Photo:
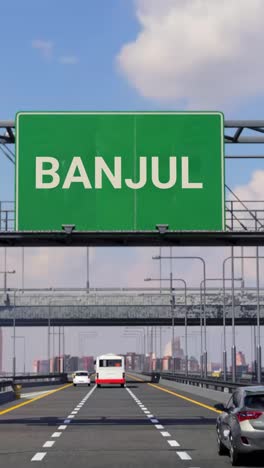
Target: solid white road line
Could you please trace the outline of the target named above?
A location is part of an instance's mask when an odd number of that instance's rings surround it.
[[[189,460],[193,459],[185,452],[182,452],[178,451],[176,452],[178,456],[179,456],[181,460]]]
[[[62,433],[60,432],[55,432],[50,436],[56,438],[60,437]]]
[[[163,437],[170,437],[172,436],[168,433],[170,432],[164,431],[162,431],[160,432]]]
[[[48,441],[44,443],[43,446],[45,448],[51,448],[55,443],[55,441]]]
[[[32,458],[31,461],[39,461],[43,460],[43,459],[45,456],[47,452],[40,452],[36,453]]]
[[[173,447],[177,447],[181,445],[175,440],[169,440],[167,441],[170,446]]]

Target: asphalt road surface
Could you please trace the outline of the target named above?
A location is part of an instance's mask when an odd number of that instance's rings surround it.
[[[84,467],[147,467],[156,468],[160,467],[219,468],[231,466],[228,456],[220,457],[217,453],[215,430],[215,422],[217,415],[213,408],[212,401],[181,392],[180,396],[174,390],[161,386],[134,381],[128,383],[127,388],[111,387],[73,387],[72,384],[53,389],[31,389],[27,397],[0,407],[0,467],[21,468],[37,465],[53,468]],[[264,466],[264,457],[249,457],[243,461],[245,467],[257,467]]]

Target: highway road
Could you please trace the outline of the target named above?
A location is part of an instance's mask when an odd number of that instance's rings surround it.
[[[216,411],[213,407],[213,401],[183,392],[178,393],[172,389],[163,385],[147,384],[137,380],[129,382],[126,388],[112,387],[74,387],[70,384],[51,389],[43,388],[27,389],[28,397],[0,406],[0,467],[25,468],[35,464],[52,468],[85,467],[139,467],[148,466],[154,467],[219,468],[231,466],[228,456],[220,457],[217,453],[215,430]],[[264,466],[263,459],[250,457],[244,460],[244,466],[257,467]]]

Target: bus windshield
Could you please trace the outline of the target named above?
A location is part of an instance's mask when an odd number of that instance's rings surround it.
[[[121,367],[122,365],[122,360],[120,359],[102,359],[100,360],[99,361],[99,367]]]

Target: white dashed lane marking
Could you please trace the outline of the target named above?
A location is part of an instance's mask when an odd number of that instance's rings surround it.
[[[55,443],[55,441],[48,441],[44,443],[43,446],[45,448],[51,448]]]
[[[183,460],[191,460],[191,457],[186,453],[188,452],[182,452],[178,451],[176,452],[179,457]]]
[[[86,396],[82,402],[83,404],[79,403],[78,407],[75,408],[70,415],[69,414],[65,420],[64,419],[64,424],[58,427],[58,431],[54,432],[51,436],[51,438],[58,438],[64,433],[62,432],[58,432],[62,430],[64,431],[72,421],[72,420],[81,408],[83,405],[91,395],[96,388],[96,386],[95,385],[92,389]],[[47,452],[38,452],[32,457],[31,461],[42,461],[45,456],[46,456]],[[44,448],[51,448],[55,444],[55,440],[49,441],[46,441],[43,445]]]
[[[51,436],[51,437],[56,438],[60,437],[62,433],[60,432],[54,432]]]
[[[132,391],[128,388],[126,388],[131,397],[134,399],[135,403],[137,403],[139,407],[143,412],[145,416],[149,418],[150,422],[155,425],[155,428],[160,431],[160,433],[164,438],[169,437],[171,437],[170,433],[163,430],[165,429],[163,425],[159,424],[159,420],[155,418],[153,414],[150,414],[150,412],[143,403],[139,400],[137,398]],[[182,461],[183,460],[190,460],[192,459],[190,455],[186,452],[182,451],[176,451],[176,453]],[[168,444],[172,447],[178,447],[181,445],[175,440],[167,440]]]
[[[45,456],[47,452],[39,452],[37,453],[32,457],[31,461],[42,461]]]
[[[169,440],[167,441],[170,446],[173,447],[179,447],[180,444],[175,440]]]

